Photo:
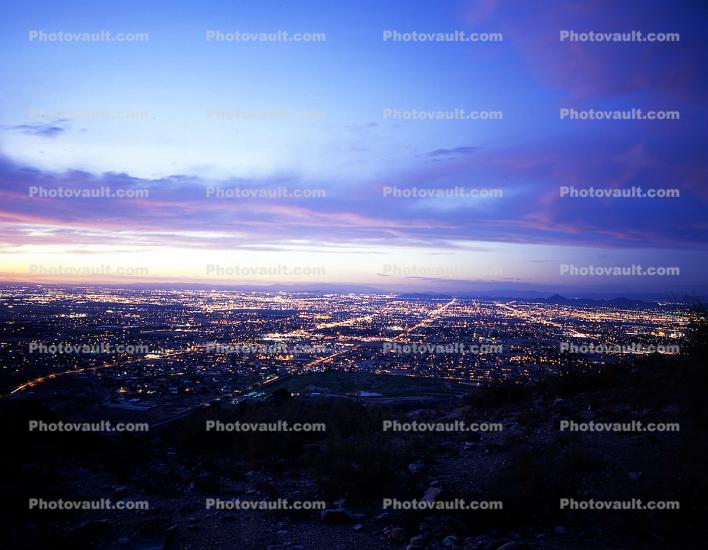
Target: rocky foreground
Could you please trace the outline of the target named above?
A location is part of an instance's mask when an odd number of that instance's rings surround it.
[[[161,430],[131,435],[73,434],[26,434],[28,418],[54,418],[51,412],[29,399],[3,402],[3,438],[12,445],[3,458],[4,507],[3,548],[59,547],[113,549],[181,549],[258,548],[287,549],[376,548],[502,550],[529,548],[688,548],[705,510],[706,405],[704,367],[695,360],[663,360],[656,358],[590,376],[570,376],[530,388],[515,386],[472,390],[466,395],[401,406],[336,398],[295,398],[280,390],[266,399],[196,412]],[[270,422],[285,418],[292,422],[325,422],[325,433],[205,433],[206,419]],[[78,500],[147,500],[150,510],[28,511],[26,501],[33,496]],[[561,498],[608,500],[642,499],[679,501],[681,510],[561,510]],[[500,432],[382,432],[382,421],[395,419],[402,423],[496,423],[504,426]],[[580,423],[643,422],[679,423],[679,432],[573,432],[559,429],[562,421]],[[395,510],[381,506],[385,498],[433,502],[502,500],[504,510]],[[325,501],[326,510],[222,510],[206,507],[207,499],[263,501]]]

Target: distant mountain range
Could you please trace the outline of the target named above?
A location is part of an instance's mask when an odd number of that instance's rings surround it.
[[[577,297],[569,298],[556,294],[546,298],[541,293],[531,292],[526,295],[510,295],[503,293],[492,295],[467,294],[462,296],[449,294],[427,293],[410,293],[400,294],[399,297],[406,299],[452,299],[453,297],[476,298],[504,300],[520,300],[557,305],[590,306],[631,307],[639,307],[652,305],[659,301],[679,301],[679,297],[643,297],[646,299],[624,297],[604,298]],[[693,296],[691,300],[697,300]],[[705,303],[705,298],[701,299]]]
[[[623,297],[619,297],[607,300],[602,299],[576,298],[567,298],[560,295],[556,294],[548,298],[537,300],[548,304],[563,305],[606,305],[616,307],[633,307],[649,305],[653,302],[635,299],[634,300]]]

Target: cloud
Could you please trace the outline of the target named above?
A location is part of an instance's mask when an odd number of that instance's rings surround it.
[[[568,92],[568,99],[576,101],[613,97],[623,97],[633,93],[649,104],[653,100],[684,101],[699,105],[708,91],[708,63],[704,55],[706,41],[701,24],[708,14],[708,8],[704,2],[693,1],[683,2],[679,11],[670,0],[647,0],[643,2],[625,2],[613,0],[596,0],[592,2],[568,2],[564,0],[543,0],[537,3],[479,1],[469,6],[465,20],[471,23],[483,19],[486,27],[502,30],[507,44],[514,49],[541,82],[550,87]],[[559,42],[560,30],[607,33],[639,31],[645,34],[680,32],[679,42],[632,43],[622,42]]]
[[[179,175],[154,179],[138,178],[119,173],[92,174],[81,170],[58,173],[22,166],[0,156],[0,242],[10,245],[53,244],[74,248],[109,244],[113,246],[254,249],[281,250],[301,246],[354,250],[387,247],[413,247],[427,251],[480,249],[475,243],[516,243],[609,248],[704,248],[708,240],[708,227],[703,220],[708,194],[701,188],[707,171],[700,148],[670,147],[652,144],[570,143],[548,140],[529,145],[485,150],[473,155],[451,155],[443,162],[390,171],[371,182],[351,182],[344,188],[321,181],[304,181],[295,174],[259,179],[233,179],[212,183],[195,176]],[[647,200],[568,199],[559,197],[560,186],[627,188],[635,185],[680,188],[681,199]],[[490,187],[503,189],[504,197],[491,199],[383,199],[383,186],[449,189],[462,183],[464,187]],[[318,198],[206,198],[206,186],[217,185],[244,189],[303,188],[326,189],[326,196]],[[32,188],[81,190],[106,188],[124,195],[147,189],[148,197],[118,198],[67,198],[29,195]]]
[[[427,156],[432,157],[446,157],[460,155],[467,155],[472,154],[479,150],[479,147],[467,146],[455,147],[457,148],[447,149],[442,148],[440,149],[436,149],[427,153]]]
[[[37,123],[23,124],[12,126],[6,126],[6,129],[27,135],[48,138],[55,138],[65,133],[69,127],[66,120],[57,120],[50,123]]]

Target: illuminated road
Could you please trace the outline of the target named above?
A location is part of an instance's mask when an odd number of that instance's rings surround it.
[[[452,300],[434,311],[427,317],[412,327],[394,337],[393,341],[399,341],[399,339],[405,337],[415,330],[428,325],[437,317],[457,301],[454,297]],[[308,370],[320,364],[360,348],[364,344],[358,344],[354,346],[325,357],[319,358],[303,366],[303,369]]]
[[[394,341],[397,341],[405,336],[418,329],[428,325],[437,317],[447,309],[447,308],[456,303],[456,299],[454,297],[452,300],[431,313],[430,315],[421,321],[417,324],[403,332],[394,338]]]
[[[501,303],[496,304],[501,308],[505,309],[513,313],[517,318],[528,321],[554,327],[559,329],[573,337],[583,336],[584,335],[573,329],[569,329],[568,326],[555,322],[549,320],[540,315],[532,315],[527,311],[522,311],[514,308],[507,304]]]

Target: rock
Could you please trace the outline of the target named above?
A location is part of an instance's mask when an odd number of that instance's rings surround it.
[[[408,465],[408,470],[413,474],[417,474],[423,471],[424,467],[424,466],[422,462],[415,462],[417,463],[412,463]]]
[[[389,534],[389,539],[392,541],[401,543],[405,542],[405,532],[403,528],[399,527],[394,527]]]
[[[113,486],[112,489],[114,496],[119,497],[125,496],[128,492],[126,487],[124,486]]]
[[[353,526],[353,530],[358,531],[362,529],[363,527],[363,525],[359,523]]]
[[[348,511],[344,509],[327,509],[322,511],[320,515],[320,519],[325,523],[332,524],[341,524],[352,523],[354,519],[353,515]]]
[[[378,522],[384,521],[390,518],[390,512],[381,512],[383,513],[376,515],[374,519],[377,523]]]
[[[450,536],[445,537],[442,542],[443,547],[448,548],[456,548],[458,543],[458,541],[457,537],[453,535],[448,535]]]
[[[517,541],[511,541],[503,544],[499,546],[497,550],[524,550],[528,547],[525,543]]]
[[[629,478],[633,481],[637,481],[643,477],[643,473],[641,472],[629,472]]]
[[[111,531],[111,522],[105,518],[101,520],[87,520],[72,528],[67,533],[66,538],[74,543],[98,538],[105,535]]]
[[[489,546],[493,547],[497,545],[492,546],[493,541],[488,537],[483,535],[481,536],[471,537],[465,538],[463,546],[464,550],[482,550]]]
[[[423,535],[418,535],[411,538],[406,548],[408,550],[418,550],[424,548],[424,539]]]
[[[181,505],[178,509],[180,513],[185,514],[198,511],[199,509],[198,505],[195,505],[195,503],[188,503]]]
[[[466,437],[467,441],[465,443],[465,447],[467,448],[475,443],[480,441],[481,437],[480,433],[476,432],[469,432]]]
[[[426,491],[423,496],[421,500],[427,502],[431,502],[435,500],[439,496],[442,491],[442,488],[430,486]]]

